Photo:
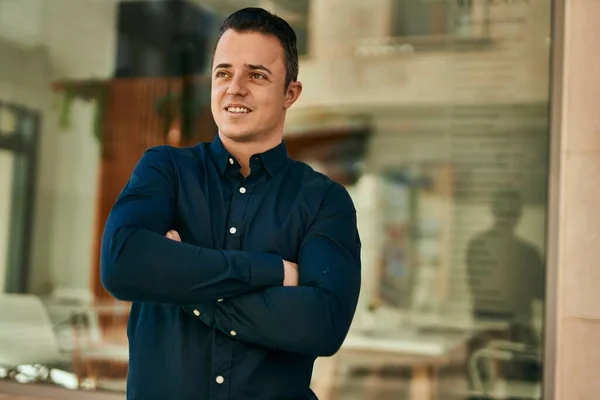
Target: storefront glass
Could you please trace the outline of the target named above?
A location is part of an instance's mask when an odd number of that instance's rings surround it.
[[[3,381],[56,385],[75,390],[124,392],[128,357],[126,330],[129,305],[112,300],[99,282],[99,240],[108,212],[143,151],[157,144],[184,146],[212,139],[217,132],[210,111],[210,60],[218,24],[230,12],[245,6],[262,6],[287,19],[297,32],[303,95],[288,114],[285,136],[290,156],[304,161],[345,185],[355,201],[363,245],[363,286],[358,311],[345,344],[336,356],[317,360],[312,387],[321,400],[386,399],[541,398],[549,124],[550,0],[231,0],[143,1],[91,0],[0,0],[0,371],[0,393]]]

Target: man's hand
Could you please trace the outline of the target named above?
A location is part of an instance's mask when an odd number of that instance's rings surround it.
[[[166,237],[169,239],[179,242],[181,242],[181,240],[180,236],[178,232],[174,230],[171,230],[167,232]]]
[[[298,264],[284,260],[283,262],[284,266],[284,277],[283,286],[298,286],[299,280]],[[171,230],[166,233],[166,238],[179,242],[181,242],[180,234],[175,230]]]
[[[283,286],[298,286],[299,280],[298,264],[294,263],[284,260],[284,277]]]

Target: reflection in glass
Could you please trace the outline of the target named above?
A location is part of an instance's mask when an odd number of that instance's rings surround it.
[[[496,350],[504,352],[499,354],[481,352],[483,338],[476,338],[472,344],[472,357],[482,356],[473,365],[476,380],[491,379],[494,373],[503,379],[522,382],[537,382],[541,377],[541,344],[534,329],[533,312],[534,301],[544,301],[545,275],[542,258],[537,248],[518,236],[515,231],[523,213],[523,206],[520,194],[516,191],[502,191],[494,194],[491,204],[491,212],[493,216],[492,226],[487,230],[478,234],[469,241],[466,258],[469,284],[473,299],[473,315],[476,320],[507,321],[508,329],[504,332],[483,332],[494,341],[505,340],[504,347]],[[496,371],[491,372],[483,367],[481,362],[487,359],[501,362]],[[501,354],[512,355],[509,359],[503,358]]]
[[[460,32],[462,27],[467,26],[471,19],[474,1],[458,1],[432,0],[424,1],[398,0],[392,4],[394,4],[392,15],[392,28],[393,36],[401,37],[406,36],[440,35],[449,34],[455,34]]]
[[[309,36],[308,31],[310,22],[309,19],[309,14],[310,0],[268,0],[262,6],[268,9],[286,20],[295,31],[297,38],[297,44],[298,54],[300,57],[309,55]]]
[[[129,305],[116,302],[103,290],[98,273],[99,235],[109,211],[139,157],[149,147],[162,144],[185,146],[212,139],[217,132],[210,113],[210,60],[219,21],[242,6],[264,6],[287,19],[297,32],[303,95],[288,113],[285,132],[289,153],[346,186],[354,199],[363,247],[363,285],[361,301],[350,334],[337,356],[317,360],[312,385],[320,400],[396,399],[540,398],[543,325],[548,116],[548,80],[550,1],[424,0],[277,0],[98,1],[65,0],[36,13],[15,1],[10,21],[28,17],[28,34],[7,36],[0,29],[0,58],[8,69],[0,69],[0,101],[41,111],[43,122],[33,212],[13,206],[27,197],[15,197],[14,178],[19,167],[18,155],[36,135],[36,118],[0,105],[0,145],[19,137],[26,139],[13,149],[0,149],[0,289],[7,281],[12,240],[11,213],[35,214],[32,236],[13,248],[30,244],[31,269],[10,276],[26,276],[20,295],[0,294],[0,379],[61,385],[76,389],[123,391],[127,374]]]

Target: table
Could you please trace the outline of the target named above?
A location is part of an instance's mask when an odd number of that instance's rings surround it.
[[[423,334],[415,331],[398,333],[392,336],[375,335],[371,336],[358,333],[350,333],[338,353],[331,357],[319,359],[319,378],[312,387],[320,400],[334,400],[336,395],[335,390],[335,381],[342,363],[351,359],[380,366],[386,365],[405,366],[412,369],[412,376],[410,384],[410,400],[431,400],[435,398],[436,392],[435,384],[437,369],[454,361],[465,359],[468,341],[471,336],[467,334]],[[374,382],[370,382],[369,387],[376,388],[378,383],[376,377]]]

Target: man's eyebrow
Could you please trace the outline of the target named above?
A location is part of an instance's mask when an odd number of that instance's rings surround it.
[[[245,67],[252,70],[261,70],[267,72],[267,73],[272,75],[272,73],[270,69],[269,69],[265,66],[261,64],[245,64]],[[221,69],[227,69],[232,67],[232,64],[228,63],[221,63],[217,65],[216,65],[214,69],[214,70]]]
[[[268,68],[263,65],[257,64],[259,65],[253,64],[245,64],[246,67],[252,70],[262,70],[268,72],[266,73],[272,74],[272,73]]]
[[[223,68],[225,69],[233,67],[232,66],[232,65],[228,63],[222,63],[215,66],[214,70],[220,69]]]

